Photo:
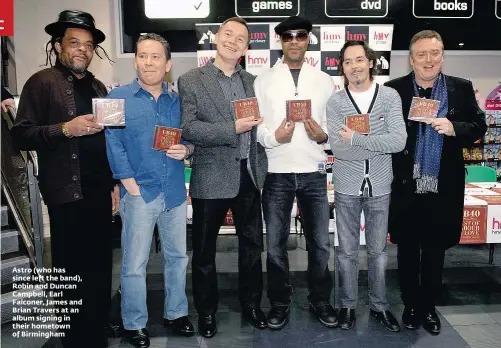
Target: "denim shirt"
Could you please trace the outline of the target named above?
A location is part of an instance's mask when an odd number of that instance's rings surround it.
[[[142,88],[136,79],[130,84],[113,89],[106,98],[125,99],[125,127],[107,127],[105,131],[108,159],[115,179],[134,178],[139,186],[142,198],[148,203],[154,200],[163,191],[166,207],[170,209],[178,206],[186,201],[186,192],[184,174],[184,161],[177,160],[167,157],[165,151],[152,150],[155,126],[158,125],[176,128],[180,128],[180,105],[179,98],[176,94],[169,91],[164,83],[162,92],[157,101],[151,94]],[[121,198],[127,192],[121,184]]]

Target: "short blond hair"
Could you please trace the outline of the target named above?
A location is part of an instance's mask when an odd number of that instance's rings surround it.
[[[248,32],[248,43],[250,43],[251,35],[250,30],[248,24],[246,20],[240,17],[233,17],[229,18],[222,23],[219,29],[221,29],[226,23],[231,22],[236,22],[241,24],[245,26]]]
[[[410,42],[409,49],[409,54],[412,55],[412,50],[413,46],[418,40],[425,39],[430,39],[434,38],[438,40],[442,45],[442,50],[444,50],[444,46],[443,41],[440,34],[437,32],[433,30],[424,30],[415,34],[412,38]]]

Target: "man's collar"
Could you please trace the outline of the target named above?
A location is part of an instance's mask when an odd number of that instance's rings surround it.
[[[136,78],[132,81],[131,85],[131,89],[133,94],[136,95],[140,90],[144,90],[146,91],[140,84],[138,81],[138,78]],[[174,97],[170,94],[173,93],[169,91],[166,83],[164,81],[162,84],[162,93],[160,94],[166,94],[170,96],[170,97]]]
[[[206,63],[207,71],[217,77],[222,76],[226,76],[222,70],[214,64],[215,59],[213,58]],[[235,66],[235,68],[232,74],[233,75],[240,72],[242,70],[242,66],[241,65],[237,63]]]

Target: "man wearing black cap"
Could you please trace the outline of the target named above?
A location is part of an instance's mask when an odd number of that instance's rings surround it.
[[[267,233],[267,259],[268,295],[272,306],[267,318],[268,326],[273,329],[281,329],[288,323],[292,290],[289,279],[289,269],[286,243],[290,230],[290,217],[294,200],[296,196],[303,218],[308,250],[308,274],[309,292],[308,299],[311,311],[316,315],[321,323],[328,327],[336,327],[338,323],[336,313],[330,303],[332,280],[328,266],[328,262],[330,254],[328,229],[329,215],[326,174],[324,169],[326,158],[324,146],[328,138],[327,133],[325,109],[327,101],[334,91],[334,85],[329,75],[303,63],[309,40],[309,33],[312,28],[311,22],[304,18],[294,16],[286,19],[275,28],[275,32],[280,35],[283,53],[282,61],[256,78],[254,87],[264,121],[258,128],[258,140],[265,147],[269,162],[267,175],[263,190],[263,210]],[[300,120],[292,117],[293,107],[299,106],[301,114],[310,116]]]
[[[50,63],[52,51],[56,53],[56,66],[38,72],[29,78],[22,91],[16,120],[12,132],[15,142],[24,150],[36,150],[39,158],[39,176],[40,190],[49,212],[51,237],[52,266],[61,270],[64,274],[51,274],[57,276],[79,276],[82,282],[70,282],[78,287],[73,290],[63,290],[62,302],[67,305],[57,307],[58,315],[70,316],[70,329],[64,331],[63,344],[65,348],[86,347],[107,347],[106,327],[111,297],[111,226],[112,215],[118,208],[113,189],[112,175],[107,159],[103,127],[93,121],[92,108],[92,98],[106,96],[106,87],[87,70],[98,44],[104,41],[105,35],[95,27],[94,19],[90,14],[79,11],[64,11],[59,14],[58,21],[45,27],[45,31],[52,37],[47,46],[51,45],[46,57]],[[71,300],[83,301],[76,315],[66,311]]]

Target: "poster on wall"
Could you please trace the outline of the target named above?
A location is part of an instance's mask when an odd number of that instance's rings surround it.
[[[377,54],[375,81],[381,84],[389,80],[391,63],[391,54],[393,35],[393,25],[314,25],[310,35],[308,50],[305,56],[305,62],[318,69],[323,71],[331,76],[336,86],[336,91],[344,88],[343,79],[338,72],[339,56],[340,51],[346,40],[356,40],[365,41]],[[282,55],[280,37],[275,33],[274,28],[278,23],[249,23],[251,39],[248,51],[240,62],[244,69],[255,76],[260,74],[281,61]],[[196,27],[198,43],[197,48],[197,57],[198,67],[202,66],[215,57],[216,51],[215,36],[221,24],[197,24]]]

